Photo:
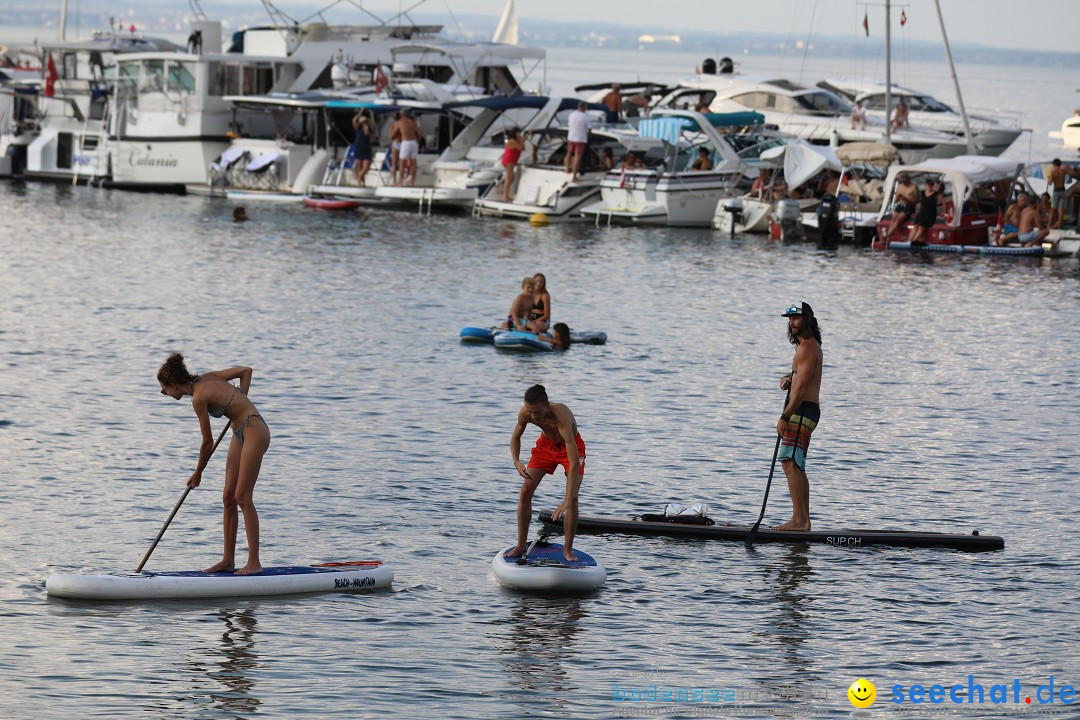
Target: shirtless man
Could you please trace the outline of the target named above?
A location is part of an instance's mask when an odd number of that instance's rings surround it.
[[[403,184],[408,176],[410,186],[415,186],[419,150],[420,130],[410,110],[404,110],[400,121],[400,138],[401,146],[399,155],[401,162],[401,172],[399,184]]]
[[[1049,231],[1044,225],[1040,216],[1037,204],[1033,202],[1027,202],[1021,210],[1017,240],[1028,247],[1041,245],[1043,239],[1048,236]]]
[[[618,123],[622,119],[623,107],[623,102],[621,94],[621,89],[619,84],[613,84],[612,89],[602,98],[601,103],[606,106],[607,110],[606,122],[610,124]]]
[[[532,498],[542,478],[562,465],[566,472],[566,489],[564,501],[552,513],[553,521],[564,516],[564,558],[572,563],[578,559],[571,551],[578,518],[578,495],[586,459],[585,445],[579,434],[575,417],[566,405],[559,403],[550,403],[543,385],[534,385],[525,392],[523,406],[518,415],[517,422],[511,438],[510,447],[515,468],[524,481],[520,490],[517,511],[517,542],[514,548],[506,553],[504,557],[513,557],[525,552],[532,509]],[[521,437],[528,423],[534,424],[541,430],[527,467],[519,459]]]
[[[895,193],[895,198],[891,222],[882,239],[883,243],[887,245],[895,231],[915,214],[918,201],[919,190],[907,172],[901,172],[898,176],[898,182]]]
[[[1016,240],[1019,229],[1019,225],[1020,213],[1026,201],[1027,197],[1025,193],[1020,193],[1014,201],[1007,207],[1003,217],[1003,222],[1000,235],[995,239],[995,244],[999,246],[1005,245],[1009,242]]]
[[[780,389],[790,389],[787,404],[776,426],[781,442],[778,455],[786,476],[793,507],[792,517],[789,521],[776,527],[777,530],[811,530],[809,510],[809,484],[805,469],[806,454],[812,433],[820,418],[819,398],[823,363],[820,332],[814,312],[807,302],[791,304],[781,316],[788,318],[788,340],[797,347],[792,363],[792,371],[781,378]]]
[[[1060,228],[1064,218],[1064,211],[1066,200],[1066,194],[1065,181],[1066,175],[1072,175],[1075,179],[1080,176],[1074,168],[1062,166],[1061,159],[1055,158],[1052,162],[1052,167],[1047,176],[1047,185],[1051,193],[1051,219],[1049,224],[1050,228]]]

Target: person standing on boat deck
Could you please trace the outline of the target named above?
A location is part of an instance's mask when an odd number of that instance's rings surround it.
[[[568,118],[567,152],[566,159],[566,171],[572,173],[571,181],[575,181],[580,171],[588,139],[588,131],[593,125],[587,113],[587,103],[579,102],[576,110],[571,113]]]
[[[421,132],[410,110],[403,110],[400,121],[401,144],[400,149],[401,172],[399,182],[403,186],[407,177],[411,186],[415,187],[419,149],[419,141],[421,137]]]
[[[907,172],[901,172],[898,176],[891,222],[881,241],[887,245],[896,230],[915,214],[919,191]]]
[[[178,400],[186,396],[192,396],[192,406],[199,420],[202,435],[197,468],[203,468],[214,446],[209,416],[228,417],[234,430],[227,457],[223,498],[224,553],[221,561],[205,569],[206,573],[233,571],[238,575],[258,574],[263,572],[259,557],[260,530],[257,512],[252,498],[262,461],[271,439],[268,427],[256,408],[247,396],[252,376],[251,367],[238,367],[195,375],[189,372],[180,353],[172,353],[163,364],[157,374],[162,394]],[[243,513],[248,549],[248,559],[244,567],[235,571],[235,550],[238,525],[238,508]],[[188,478],[187,487],[196,489],[201,483],[201,470],[197,470]],[[239,380],[239,385],[232,385],[229,380]]]
[[[612,89],[602,98],[601,103],[607,107],[606,121],[609,125],[617,123],[622,119],[623,109],[623,103],[620,85],[616,83],[612,85]]]
[[[521,154],[524,149],[524,141],[521,131],[515,127],[507,131],[504,152],[500,161],[504,168],[503,183],[503,202],[509,203],[512,199],[510,195],[515,178],[516,169]]]
[[[866,126],[866,111],[861,100],[856,100],[852,107],[851,114],[851,129],[865,130]]]
[[[927,241],[922,239],[937,221],[939,200],[942,193],[941,183],[939,179],[931,178],[927,183],[920,197],[919,207],[914,220],[914,229],[909,239],[911,243]]]
[[[811,530],[809,510],[809,484],[805,469],[805,461],[811,435],[820,419],[819,399],[823,362],[820,331],[813,310],[807,302],[791,304],[782,315],[788,319],[788,340],[797,347],[792,363],[792,371],[781,378],[780,388],[790,391],[787,404],[775,428],[781,439],[778,457],[786,476],[793,507],[792,517],[789,521],[776,527],[777,530]]]
[[[358,187],[365,187],[364,179],[372,163],[372,133],[369,119],[361,109],[353,118],[352,123],[355,133],[353,146],[354,150],[354,166]]]
[[[532,303],[529,313],[527,328],[530,332],[539,333],[545,332],[550,324],[551,312],[551,299],[546,287],[546,276],[541,273],[536,273],[533,277],[534,282],[533,286]]]
[[[510,309],[507,320],[499,326],[505,329],[526,331],[533,304],[534,279],[530,276],[522,279],[521,292],[514,300]]]
[[[572,551],[578,516],[578,494],[585,466],[586,450],[584,442],[580,436],[574,415],[565,404],[549,402],[545,387],[538,384],[529,388],[524,394],[524,404],[519,413],[510,444],[514,467],[523,480],[517,508],[517,541],[515,547],[506,553],[505,558],[520,555],[525,551],[532,510],[532,498],[543,477],[554,472],[561,464],[566,474],[566,488],[564,500],[552,514],[553,521],[565,516],[563,557],[572,563],[577,560]],[[534,447],[527,467],[519,459],[521,437],[528,423],[536,425],[542,431]]]
[[[1054,228],[1060,228],[1064,219],[1064,214],[1066,199],[1065,176],[1070,175],[1076,178],[1080,176],[1075,168],[1063,166],[1059,158],[1055,158],[1052,162],[1052,166],[1047,176],[1047,183],[1051,193],[1052,216],[1049,227]]]

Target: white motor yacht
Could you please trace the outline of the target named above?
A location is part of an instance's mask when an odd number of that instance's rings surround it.
[[[963,117],[946,104],[928,94],[905,88],[895,84],[888,90],[894,105],[902,100],[908,108],[909,122],[913,125],[941,131],[965,139],[965,130]],[[980,111],[971,109],[968,119],[976,154],[998,156],[1008,148],[1022,133],[1020,113],[999,111]],[[879,83],[860,83],[838,80],[826,80],[818,83],[818,87],[834,92],[853,103],[861,101],[868,116],[883,122],[891,116],[891,110],[886,110],[886,85]]]
[[[125,54],[150,51],[169,53],[178,53],[182,49],[167,40],[116,31],[111,33],[98,33],[81,41],[60,41],[42,44],[44,61],[34,94],[24,93],[20,99],[32,106],[24,111],[24,119],[33,123],[32,133],[25,140],[25,156],[20,160],[27,178],[94,182],[110,177],[110,165],[106,130],[115,81],[116,58]]]
[[[1063,121],[1060,131],[1051,131],[1048,133],[1049,137],[1062,140],[1063,144],[1068,148],[1080,154],[1080,108],[1072,116]]]
[[[565,166],[568,148],[566,127],[555,126],[556,119],[548,128],[533,128],[525,143],[508,203],[502,199],[502,185],[494,185],[474,203],[474,215],[526,219],[536,222],[565,222],[582,220],[581,209],[599,199],[601,182],[608,171],[603,159],[605,147],[617,161],[631,152],[658,158],[663,156],[663,141],[642,137],[631,128],[603,128],[590,130],[579,174],[575,179]]]
[[[887,125],[874,118],[868,118],[866,129],[852,129],[850,117],[851,104],[832,92],[819,88],[806,88],[781,78],[744,76],[730,73],[718,74],[703,73],[683,81],[656,101],[654,107],[695,108],[703,104],[712,112],[722,113],[752,110],[765,114],[766,123],[777,127],[782,133],[801,138],[811,143],[837,146],[850,142],[883,142]],[[966,151],[966,143],[952,135],[927,128],[912,126],[891,132],[891,143],[897,148],[905,162],[916,162],[929,158],[953,157]]]
[[[761,163],[760,152],[783,143],[781,138],[764,134],[761,127],[765,118],[759,113],[706,114],[685,110],[658,109],[649,117],[638,121],[637,130],[642,137],[659,139],[664,142],[665,156],[652,168],[648,158],[643,158],[642,167],[632,168],[623,163],[605,175],[600,186],[601,200],[582,209],[582,215],[593,218],[597,224],[623,223],[697,227],[709,227],[720,199],[732,195],[740,185],[748,185]],[[707,158],[706,168],[701,167],[702,150]]]

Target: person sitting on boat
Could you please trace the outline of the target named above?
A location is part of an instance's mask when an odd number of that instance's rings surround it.
[[[759,200],[763,200],[766,194],[766,190],[770,184],[771,172],[767,169],[761,168],[757,177],[754,181],[751,187],[751,193],[756,195]]]
[[[1050,227],[1054,215],[1054,211],[1051,194],[1048,192],[1043,192],[1038,203],[1038,209],[1041,221],[1045,227]]]
[[[908,108],[903,99],[901,98],[898,102],[894,111],[891,123],[891,129],[895,130],[909,127],[908,122]]]
[[[503,185],[503,202],[509,203],[512,199],[510,195],[515,178],[516,168],[521,154],[524,149],[524,139],[520,130],[515,127],[507,131],[504,152],[500,161],[504,168]]]
[[[942,193],[941,179],[931,178],[927,183],[920,197],[919,207],[914,220],[914,229],[908,240],[913,244],[919,242],[927,242],[923,238],[937,221],[939,203]]]
[[[1044,225],[1039,214],[1037,203],[1027,202],[1021,212],[1017,240],[1028,247],[1040,246],[1043,239],[1048,236],[1049,231]]]
[[[645,169],[645,164],[641,157],[640,153],[636,151],[629,151],[624,157],[620,167],[623,171],[630,170]]]
[[[704,147],[698,147],[698,157],[691,167],[691,171],[707,171],[712,169],[712,162],[708,148]]]
[[[570,334],[568,326],[564,323],[555,323],[550,333],[537,335],[538,340],[552,344],[555,349],[560,350],[567,350],[571,343]]]
[[[612,170],[614,167],[614,159],[613,152],[611,147],[604,147],[601,156],[601,161],[602,167],[606,170]]]
[[[368,116],[361,110],[355,114],[351,122],[355,132],[354,144],[353,142],[356,180],[359,187],[365,187],[364,179],[372,164],[372,148],[374,136]]]
[[[187,487],[193,489],[200,485],[202,471],[214,447],[209,417],[228,417],[233,429],[233,438],[229,447],[223,496],[224,512],[224,551],[222,560],[203,572],[234,572],[238,575],[258,574],[263,572],[259,557],[259,521],[252,497],[263,459],[271,439],[268,426],[248,397],[252,375],[251,367],[234,367],[224,370],[193,375],[188,370],[180,353],[171,353],[157,373],[161,393],[177,400],[189,395],[200,425],[202,438],[197,469],[188,479]],[[243,514],[248,545],[248,559],[244,567],[235,570],[235,548],[238,523],[238,508]],[[238,385],[231,384],[229,380],[240,380]]]
[[[533,299],[534,281],[533,277],[526,277],[522,279],[521,292],[514,300],[510,309],[507,320],[499,326],[505,329],[526,331],[531,310],[533,306]]]
[[[530,332],[541,333],[547,330],[550,322],[551,314],[551,299],[546,287],[546,276],[542,273],[536,273],[533,277],[533,287],[531,304],[528,311],[527,328]]]
[[[601,103],[606,106],[607,110],[606,121],[609,125],[617,123],[621,120],[623,111],[623,103],[620,85],[616,83],[612,85],[611,90],[602,98]]]
[[[861,100],[856,100],[851,111],[851,129],[865,130],[866,126],[866,111]]]
[[[898,183],[895,190],[895,199],[890,224],[881,241],[887,245],[895,231],[915,214],[919,192],[910,175],[906,172],[901,172],[898,176]]]

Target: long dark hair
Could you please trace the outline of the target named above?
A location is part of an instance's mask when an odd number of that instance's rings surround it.
[[[174,352],[168,356],[166,360],[161,366],[157,374],[157,378],[161,384],[167,386],[175,384],[182,385],[189,385],[195,382],[199,376],[191,374],[186,367],[183,357],[179,352]]]
[[[794,345],[799,344],[799,340],[803,338],[812,338],[821,344],[821,329],[818,325],[818,318],[814,317],[812,309],[809,313],[802,314],[802,328],[797,336],[792,330],[792,325],[787,325],[787,340]]]
[[[554,323],[553,329],[554,333],[559,337],[563,349],[568,349],[571,343],[570,332],[568,326],[564,323]]]

